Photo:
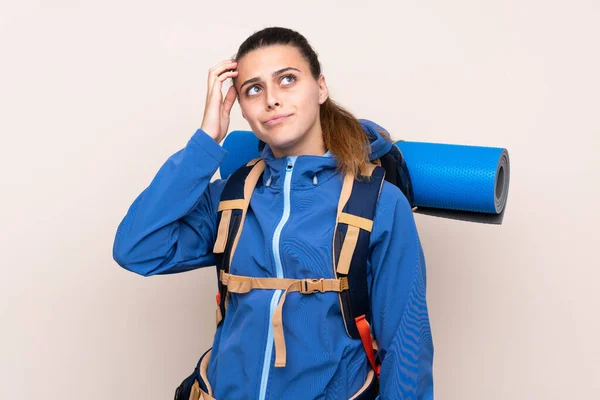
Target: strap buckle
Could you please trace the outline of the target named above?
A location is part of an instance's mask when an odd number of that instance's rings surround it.
[[[324,277],[319,279],[302,279],[301,284],[300,292],[303,294],[311,294],[317,292],[325,293],[324,282]]]

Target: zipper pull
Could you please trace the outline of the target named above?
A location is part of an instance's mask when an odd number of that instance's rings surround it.
[[[293,168],[293,164],[291,160],[291,159],[288,158],[288,162],[286,170],[289,171],[291,171]]]

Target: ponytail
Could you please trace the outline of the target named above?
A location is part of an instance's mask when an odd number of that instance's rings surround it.
[[[365,168],[370,156],[371,149],[367,135],[357,119],[347,110],[329,98],[321,105],[320,112],[320,117],[323,136],[325,146],[336,158],[338,162],[338,170],[346,174],[352,173],[354,176],[358,176],[359,172]]]

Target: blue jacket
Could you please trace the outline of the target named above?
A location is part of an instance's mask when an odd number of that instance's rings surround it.
[[[226,316],[216,331],[207,376],[216,399],[348,399],[363,385],[370,367],[360,340],[351,339],[346,333],[337,293],[329,292],[306,295],[294,292],[288,294],[283,311],[283,322],[287,353],[287,367],[275,367],[271,318],[282,290],[254,290],[245,294],[232,294]],[[331,253],[333,232],[342,179],[333,156],[304,156],[275,158],[267,145],[261,154],[267,165],[263,177],[253,194],[243,230],[230,269],[232,274],[259,277],[312,278],[334,278]],[[372,328],[380,349],[381,367],[381,399],[433,399],[432,361],[433,349],[426,300],[426,276],[424,256],[410,205],[398,187],[384,182],[374,220],[367,271],[373,314]],[[203,131],[198,129],[184,148],[169,158],[146,189],[134,201],[118,228],[112,256],[122,267],[144,276],[181,272],[216,264],[212,253],[217,231],[216,220],[218,204],[225,180],[211,180],[227,152]],[[377,137],[372,144],[373,159],[385,153],[390,145],[370,126],[364,125],[365,131]],[[206,325],[209,330],[215,322],[211,319]]]

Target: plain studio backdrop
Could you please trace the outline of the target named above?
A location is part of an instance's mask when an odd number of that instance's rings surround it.
[[[181,274],[145,278],[121,269],[111,258],[115,230],[133,200],[148,184],[167,157],[183,147],[202,121],[208,69],[234,54],[241,42],[252,32],[275,24],[303,32],[319,54],[332,97],[360,117],[372,120],[387,128],[396,139],[506,147],[511,157],[510,193],[503,226],[482,225],[415,215],[427,260],[427,294],[435,349],[434,374],[436,399],[549,399],[600,398],[600,302],[599,219],[600,171],[597,161],[600,130],[600,4],[596,1],[457,1],[230,2],[109,0],[100,2],[52,1],[2,2],[0,10],[1,253],[0,304],[0,399],[170,399],[178,383],[192,371],[200,354],[211,345],[215,327],[216,275],[213,267]],[[235,105],[230,129],[249,129]]]

